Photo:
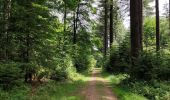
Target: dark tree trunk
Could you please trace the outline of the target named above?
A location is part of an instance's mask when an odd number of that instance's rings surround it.
[[[113,0],[111,0],[110,5],[110,48],[112,46],[113,40]]]
[[[73,43],[76,44],[77,40],[77,31],[78,27],[79,13],[80,5],[79,3],[76,11],[75,10],[74,17],[74,28],[73,39]]]
[[[74,17],[73,15],[74,19],[74,25],[72,26],[74,26],[73,39],[73,44],[76,44],[76,15],[74,11]]]
[[[104,27],[105,27],[104,38],[104,55],[106,56],[107,55],[108,41],[108,27],[107,29],[108,25],[107,27],[108,23],[108,7],[107,9],[108,5],[107,2],[108,4],[108,0],[105,0],[105,19],[104,17],[105,22]]]
[[[11,0],[4,0],[4,32],[6,39],[5,37],[6,41],[5,39],[6,43],[4,44],[6,44],[4,56],[7,61],[9,57],[9,45],[8,47],[9,43],[9,31],[10,21],[11,7]]]
[[[159,51],[160,49],[160,31],[159,26],[160,28],[160,24],[159,21],[160,23],[159,18],[159,0],[156,0],[155,5],[156,3],[156,51]]]
[[[169,1],[169,35],[170,33],[170,0]]]
[[[131,52],[132,58],[138,58],[139,54],[142,49],[142,0],[130,0],[130,13],[131,29]]]
[[[140,4],[139,3],[140,9],[140,16],[139,14],[140,20],[139,21],[141,22],[139,22],[141,26],[140,27],[140,33],[139,31],[140,35],[139,34],[140,42],[140,51],[143,51],[143,0],[139,0]]]
[[[80,4],[78,4],[76,15],[76,31],[78,28],[79,14]]]
[[[30,34],[28,33],[26,37],[26,45],[24,57],[24,62],[28,64],[30,63],[30,41],[31,43],[30,38]],[[26,69],[25,78],[25,82],[32,82],[32,79],[33,73],[31,69],[31,68],[27,68],[29,67],[32,67],[30,66],[25,66],[27,67]]]
[[[64,12],[64,32],[66,32],[66,24],[67,12],[67,8],[65,3]]]

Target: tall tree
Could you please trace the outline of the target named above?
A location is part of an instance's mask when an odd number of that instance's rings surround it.
[[[67,9],[66,2],[64,2],[64,33],[66,30],[66,23],[67,13]]]
[[[73,43],[76,44],[77,36],[77,31],[78,25],[79,15],[80,11],[79,13],[80,7],[80,0],[79,0],[77,6],[76,10],[75,10],[74,14],[73,18],[74,16],[74,28],[73,39]]]
[[[4,31],[5,35],[6,39],[5,37],[6,44],[7,44],[9,45],[9,30],[10,22],[11,8],[11,0],[4,0]],[[5,49],[5,54],[4,52],[5,56],[5,59],[8,60],[9,52],[9,47],[6,45]]]
[[[112,46],[113,40],[113,0],[110,0],[110,48]]]
[[[170,33],[170,0],[169,1],[169,35]]]
[[[104,28],[105,26],[104,30],[105,28],[104,32],[105,30],[104,35],[104,55],[106,56],[107,55],[108,41],[108,0],[105,0],[105,7],[104,5],[105,12],[104,23],[105,21],[104,25],[105,23]]]
[[[133,58],[137,58],[139,55],[139,54],[142,49],[142,41],[141,43],[142,39],[141,41],[142,37],[142,6],[143,8],[142,4],[142,0],[130,0],[130,14],[131,30],[131,54]]]
[[[74,29],[73,34],[73,44],[76,44],[76,29],[77,31],[76,26],[77,21],[76,20],[76,13],[74,11],[73,18],[74,18],[73,21],[74,21],[73,24],[73,31]]]
[[[156,13],[156,51],[159,51],[160,49],[160,24],[159,11],[159,0],[157,0],[155,1]]]

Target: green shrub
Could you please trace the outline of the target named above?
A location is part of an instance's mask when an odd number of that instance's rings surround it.
[[[90,71],[92,68],[96,66],[96,61],[93,55],[89,55],[83,54],[82,55],[78,55],[75,62],[75,66],[78,72],[86,71]]]
[[[139,94],[140,94],[146,97],[150,100],[169,100],[170,98],[170,94],[169,96],[170,92],[170,86],[168,84],[170,83],[168,82],[169,83],[165,82],[161,82],[157,81],[149,82],[143,81],[145,82],[140,81],[142,82],[130,82],[130,85],[128,85],[129,89],[133,92]]]
[[[167,80],[170,78],[168,77],[170,74],[170,62],[169,57],[168,55],[163,53],[163,52],[158,53],[160,54],[155,53],[155,51],[146,51],[148,52],[143,52],[141,56],[139,58],[137,64],[136,62],[136,66],[133,67],[132,73],[134,74],[133,77],[137,79],[148,80],[156,79],[159,80]]]
[[[129,42],[126,41],[126,40],[130,38],[128,37],[126,37],[125,40],[125,41],[124,41],[118,45],[114,45],[113,43],[113,45],[110,51],[111,51],[110,54],[110,55],[107,59],[105,66],[106,71],[111,72],[119,73],[119,72],[123,73],[125,72],[129,72],[129,69],[131,65],[130,51],[130,47]]]
[[[0,64],[0,87],[2,87],[4,89],[9,89],[13,87],[13,86],[20,85],[18,84],[23,81],[20,80],[23,78],[23,71],[21,69],[19,64],[15,63],[9,63],[7,64]]]
[[[65,80],[71,78],[73,73],[76,73],[76,69],[73,67],[73,63],[71,57],[67,56],[65,57],[64,58],[59,60],[60,61],[56,61],[55,66],[56,67],[52,68],[51,73],[51,79],[58,81]]]
[[[154,72],[154,70],[153,70],[157,65],[157,58],[156,54],[155,54],[151,52],[143,52],[139,58],[138,58],[136,63],[133,67],[131,75],[133,78],[143,80],[150,80],[154,78],[155,77]]]
[[[89,55],[87,59],[88,60],[88,64],[87,65],[88,71],[92,71],[93,68],[97,66],[96,65],[97,62],[93,55]]]

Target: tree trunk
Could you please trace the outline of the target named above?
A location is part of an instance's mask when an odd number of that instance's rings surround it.
[[[6,44],[4,56],[7,61],[9,57],[9,47],[6,45],[9,45],[9,31],[10,21],[11,7],[11,0],[4,0],[4,32],[6,39],[6,43],[4,44]]]
[[[107,29],[108,25],[107,27],[108,23],[108,7],[107,9],[108,5],[107,7],[108,0],[105,0],[105,16],[104,21],[105,19],[105,26],[104,24],[105,29],[104,36],[104,55],[106,56],[107,55],[108,41],[108,30]]]
[[[30,41],[31,43],[30,38],[30,34],[28,33],[26,37],[26,45],[24,57],[24,62],[28,64],[30,63]],[[33,73],[31,69],[32,68],[26,68],[25,77],[25,82],[32,82],[32,75],[33,77],[32,73]],[[25,66],[28,67],[32,67],[30,66]]]
[[[78,24],[79,16],[79,12],[80,4],[78,4],[77,11],[74,12],[74,30],[73,39],[73,43],[76,44],[77,38],[77,34]]]
[[[170,33],[170,0],[169,1],[169,35]]]
[[[159,51],[160,49],[160,29],[159,28],[160,26],[159,21],[160,23],[159,18],[159,0],[156,0],[155,5],[156,3],[156,51]]]
[[[78,4],[76,15],[76,31],[78,28],[79,14],[80,4]]]
[[[111,48],[113,41],[113,0],[111,0],[110,5],[110,48]]]
[[[73,39],[73,44],[76,44],[76,13],[74,11],[74,17],[73,15],[74,19],[74,25],[72,26],[74,26]]]
[[[140,51],[143,51],[143,0],[138,1],[140,2],[139,7],[140,5],[140,12],[139,10],[140,13],[139,18],[140,16],[140,21],[139,19],[140,23],[139,21],[140,25],[140,33],[139,31],[140,35],[139,34],[140,42]]]
[[[130,0],[130,14],[131,30],[131,52],[132,58],[138,58],[139,54],[142,49],[142,39],[141,41],[142,37],[142,0]]]
[[[65,3],[64,10],[64,32],[66,32],[66,24],[67,12],[67,8]]]

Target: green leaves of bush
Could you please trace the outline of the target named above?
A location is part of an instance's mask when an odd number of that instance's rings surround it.
[[[23,73],[20,67],[19,68],[19,64],[15,63],[11,63],[7,64],[0,64],[0,86],[4,88],[2,89],[9,89],[13,87],[14,86],[19,84],[19,82],[23,82],[21,80],[23,76]]]

